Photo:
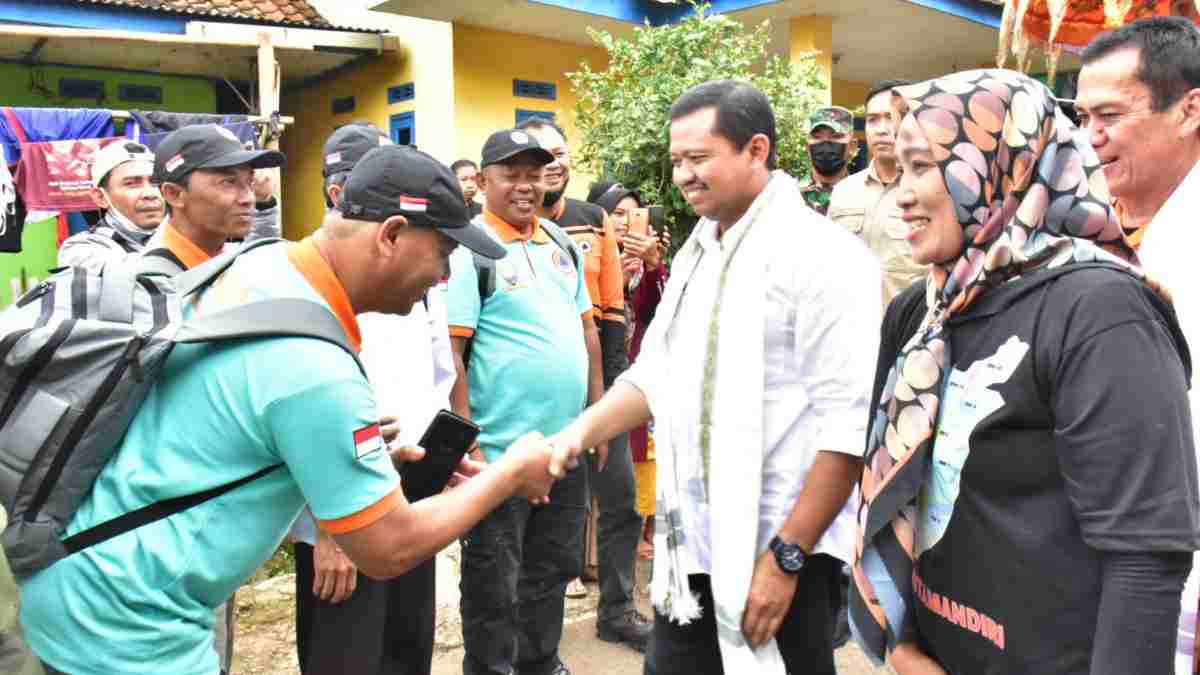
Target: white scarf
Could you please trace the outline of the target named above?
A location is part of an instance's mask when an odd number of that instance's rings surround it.
[[[768,306],[764,270],[772,252],[773,228],[795,226],[796,216],[805,206],[796,180],[777,170],[744,216],[723,237],[721,268],[726,270],[714,311],[719,313],[715,337],[705,324],[708,343],[703,390],[711,390],[711,400],[701,405],[701,446],[708,445],[707,471],[712,552],[712,583],[719,643],[725,672],[785,675],[785,666],[774,639],[755,651],[747,644],[740,628],[758,554],[758,528],[764,454],[763,399],[765,389],[764,334]],[[677,476],[672,426],[679,421],[671,419],[670,388],[660,381],[645,392],[655,421],[658,498],[653,581],[651,587],[652,601],[660,613],[683,625],[699,617],[702,610],[687,585],[687,572],[681,561],[680,540],[671,533],[680,528],[680,500],[687,477]],[[665,293],[644,341],[643,354],[651,363],[666,363],[668,333],[677,314],[684,291],[702,253],[697,234],[715,225],[705,218],[677,254]],[[651,377],[666,377],[664,368]]]

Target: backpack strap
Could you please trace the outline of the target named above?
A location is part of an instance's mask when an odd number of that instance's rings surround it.
[[[167,248],[157,248],[145,252],[139,257],[137,267],[139,275],[143,274],[173,277],[181,274],[187,270],[186,266]]]
[[[236,251],[221,254],[204,263],[182,273],[175,277],[175,284],[181,296],[186,296],[204,289],[229,268],[239,257],[264,246],[279,244],[286,240],[278,238],[265,238],[253,241],[242,246]]]
[[[495,292],[496,286],[496,261],[473,252],[474,265],[477,273],[479,294],[481,304]],[[574,265],[579,266],[579,253],[572,240],[567,233],[551,221],[539,218],[538,223],[546,233],[553,243],[569,255]],[[479,216],[473,222],[482,226],[484,222]]]
[[[539,224],[553,242],[569,255],[574,265],[578,268],[579,264],[579,254],[570,236],[561,228],[556,224],[546,219],[539,219]]]
[[[114,261],[104,265],[100,277],[100,288],[98,301],[99,321],[129,324],[133,323],[133,305],[132,300],[136,284],[135,271],[126,261]]]
[[[175,337],[176,343],[198,343],[259,337],[282,336],[310,337],[337,345],[349,353],[365,377],[365,369],[346,337],[344,329],[333,313],[318,303],[300,299],[277,299],[251,303],[184,322]],[[275,463],[237,480],[203,491],[152,503],[65,538],[62,543],[68,553],[74,553],[217,498],[278,470],[285,464]]]
[[[174,341],[178,343],[199,343],[252,338],[289,336],[313,338],[339,346],[353,358],[361,371],[365,371],[340,322],[331,311],[319,303],[296,298],[280,298],[249,303],[185,321],[175,335]]]
[[[107,521],[61,540],[67,553],[72,554],[126,533],[143,526],[168,517],[221,496],[271,473],[282,467],[284,463],[276,463],[235,481],[201,492],[155,502]]]
[[[477,253],[473,253],[474,264],[478,280],[478,287],[481,306],[488,297],[494,292],[496,287],[495,276],[496,265],[494,260],[482,256]]]

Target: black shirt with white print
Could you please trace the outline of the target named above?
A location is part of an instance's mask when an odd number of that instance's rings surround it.
[[[946,382],[930,474],[920,496],[916,541],[915,597],[921,646],[952,675],[1096,675],[1171,672],[1180,593],[1191,562],[1190,552],[1200,547],[1200,507],[1187,390],[1191,360],[1171,309],[1140,280],[1111,266],[1092,264],[1034,273],[990,292],[949,324],[953,364]],[[924,282],[897,296],[885,316],[874,398],[876,406],[889,368],[924,316]]]

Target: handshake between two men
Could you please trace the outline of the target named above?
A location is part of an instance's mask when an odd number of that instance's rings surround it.
[[[489,469],[507,477],[506,483],[513,489],[513,496],[525,497],[535,504],[548,503],[548,495],[555,481],[564,477],[567,471],[577,467],[583,452],[583,436],[570,428],[548,438],[539,432],[530,432],[517,439],[497,461],[490,463],[465,455],[456,467],[446,487],[453,489]],[[398,469],[407,463],[422,461],[425,456],[425,448],[408,445],[393,448],[391,454]],[[400,433],[394,417],[381,420],[383,439],[390,447]],[[603,467],[604,458],[599,456],[598,460]],[[595,452],[595,448],[588,448],[588,452]]]
[[[587,409],[564,429],[548,438],[537,432],[528,433],[518,439],[497,459],[489,464],[466,456],[459,464],[448,485],[453,488],[473,481],[467,480],[485,473],[495,473],[511,496],[528,498],[535,503],[546,503],[551,488],[556,480],[563,478],[568,470],[575,468],[585,452],[593,452],[613,437],[650,421],[650,411],[646,399],[635,386],[618,381],[602,399]],[[425,451],[415,447],[403,447],[392,452],[397,464],[421,460]],[[399,432],[394,419],[384,419],[383,438],[390,445]],[[602,449],[595,453],[599,468],[603,469],[606,458]]]

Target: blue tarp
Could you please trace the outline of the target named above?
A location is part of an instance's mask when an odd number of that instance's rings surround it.
[[[96,109],[11,108],[22,126],[28,142],[40,142],[90,138],[104,138],[116,135],[111,111]],[[3,145],[4,157],[8,164],[15,164],[20,158],[20,136],[12,128],[6,115],[0,115],[0,141]]]

